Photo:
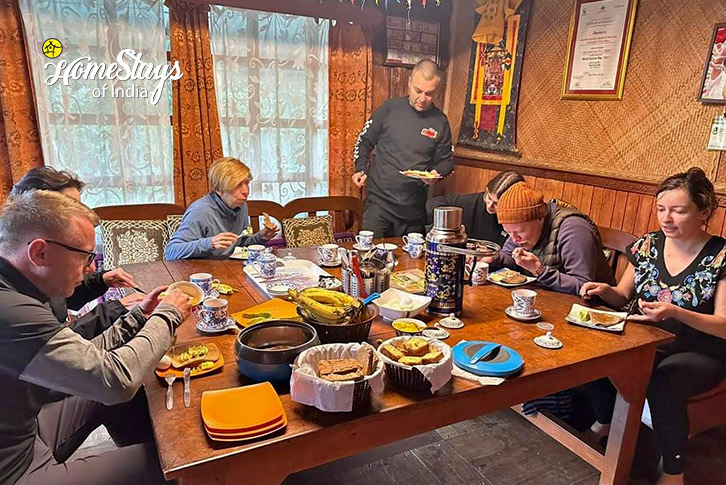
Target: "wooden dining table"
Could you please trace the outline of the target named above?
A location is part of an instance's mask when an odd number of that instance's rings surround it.
[[[549,291],[534,284],[527,286],[537,291],[536,305],[544,320],[554,324],[553,334],[565,344],[560,350],[540,348],[532,339],[545,333],[534,324],[515,321],[506,316],[505,310],[511,303],[511,289],[492,284],[465,288],[461,329],[451,331],[446,343],[452,346],[462,340],[488,340],[510,346],[522,355],[525,365],[520,373],[495,386],[483,386],[473,381],[455,377],[437,393],[404,391],[388,385],[382,393],[374,394],[370,408],[357,413],[328,413],[291,401],[287,385],[276,385],[288,420],[285,431],[258,440],[231,444],[214,442],[205,433],[200,411],[201,394],[205,391],[246,385],[253,383],[238,372],[234,350],[236,331],[214,336],[201,335],[196,330],[194,317],[190,316],[177,331],[177,343],[196,341],[217,343],[226,362],[219,371],[191,379],[191,407],[185,408],[182,403],[182,385],[177,382],[173,387],[175,405],[171,411],[165,408],[165,381],[150,375],[144,385],[163,473],[167,479],[177,479],[183,484],[280,483],[290,474],[438,428],[499,410],[605,377],[611,380],[618,391],[610,434],[604,455],[564,429],[550,434],[601,472],[600,484],[626,484],[631,468],[645,395],[657,346],[672,340],[672,335],[652,326],[627,323],[623,334],[599,331],[568,324],[564,319],[574,302],[583,303],[575,296]],[[226,297],[232,314],[269,299],[244,272],[242,260],[225,260],[192,260],[153,262],[126,266],[140,286],[147,289],[181,280],[188,280],[191,274],[203,271],[240,290]],[[396,335],[389,323],[378,318],[371,327],[370,343]],[[289,255],[317,262],[317,248],[278,249],[278,256]],[[396,251],[398,269],[423,268],[424,259],[411,259],[399,247]],[[325,268],[330,273],[340,278],[340,268]],[[431,323],[436,317],[422,316]]]

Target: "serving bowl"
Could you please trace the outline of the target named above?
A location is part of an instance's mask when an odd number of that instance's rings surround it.
[[[363,342],[367,340],[371,328],[372,322],[379,314],[378,307],[369,304],[362,310],[362,314],[357,322],[345,324],[336,325],[324,323],[311,319],[298,308],[298,313],[305,322],[314,327],[318,334],[321,343],[340,343]]]
[[[402,318],[413,318],[425,310],[431,302],[431,297],[420,295],[411,294],[395,288],[390,288],[380,294],[382,296],[373,302],[380,309],[380,314],[385,320],[390,321],[396,320]],[[400,308],[402,305],[404,309]]]
[[[308,324],[291,320],[272,320],[246,328],[238,334],[235,343],[235,352],[237,356],[237,365],[242,374],[256,381],[284,381],[289,380],[291,373],[290,365],[301,352],[320,343],[316,330]]]

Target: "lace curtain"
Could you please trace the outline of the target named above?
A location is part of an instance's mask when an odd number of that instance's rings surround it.
[[[215,84],[221,128],[224,155],[238,158],[249,164],[254,178],[251,187],[251,199],[268,199],[284,204],[298,197],[328,195],[328,21],[295,16],[212,6],[210,14],[210,35],[214,62]]]
[[[162,0],[125,0],[121,1],[83,0],[20,0],[33,74],[44,159],[47,165],[73,171],[87,184],[83,194],[83,201],[90,206],[125,204],[174,202],[173,178],[170,82],[166,83],[158,103],[152,104],[150,98],[157,80],[122,81],[71,79],[66,87],[61,80],[50,86],[44,81],[56,71],[52,66],[46,69],[44,64],[64,60],[68,62],[83,56],[89,56],[92,62],[111,64],[122,49],[132,49],[143,54],[142,61],[158,65],[167,64],[164,10]],[[64,46],[61,55],[54,59],[45,58],[41,45],[49,38],[56,38]],[[132,94],[133,86],[147,90],[149,98],[112,96],[110,92]],[[94,88],[103,89],[104,84],[109,84],[104,96],[94,96]]]

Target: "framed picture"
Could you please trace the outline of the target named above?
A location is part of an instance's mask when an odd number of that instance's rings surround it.
[[[613,100],[622,99],[627,64],[635,18],[637,0],[576,0],[570,26],[567,55],[563,79],[562,99]]]
[[[440,28],[439,23],[421,20],[410,20],[400,17],[386,16],[386,59],[384,64],[389,66],[406,67],[412,66],[424,59],[429,59],[439,64],[439,48]]]
[[[720,23],[715,25],[712,38],[710,44],[703,76],[702,79],[699,100],[705,103],[715,103],[726,104],[726,23]]]

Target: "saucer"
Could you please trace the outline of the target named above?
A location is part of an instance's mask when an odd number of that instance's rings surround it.
[[[231,328],[236,327],[236,322],[232,317],[228,317],[226,325],[219,327],[210,327],[205,324],[203,320],[199,320],[196,325],[196,327],[200,332],[212,334],[221,333],[225,332]]]
[[[319,260],[319,265],[325,267],[336,267],[341,265],[341,261],[339,260],[335,261],[326,262],[320,261]]]
[[[296,290],[298,288],[296,284],[289,282],[280,282],[278,283],[270,283],[265,286],[266,290],[268,294],[275,296],[288,296],[288,290],[292,289]]]
[[[374,249],[375,249],[375,245],[372,245],[368,247],[363,247],[356,243],[357,244],[353,244],[352,248],[357,250],[360,251],[368,251]]]
[[[426,337],[440,340],[444,340],[450,337],[449,332],[443,329],[439,328],[426,328],[422,330],[422,335]]]
[[[527,316],[516,313],[513,306],[509,306],[511,307],[506,308],[505,313],[510,317],[516,320],[527,322],[535,321],[541,317],[541,312],[535,309],[533,315]]]

